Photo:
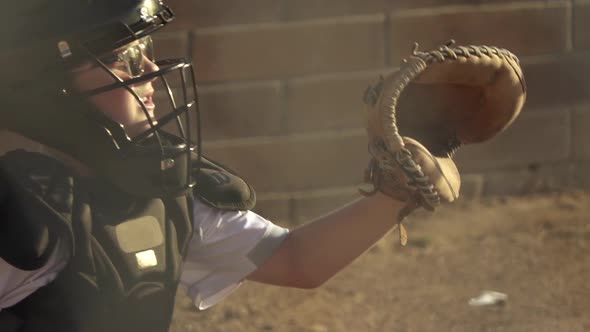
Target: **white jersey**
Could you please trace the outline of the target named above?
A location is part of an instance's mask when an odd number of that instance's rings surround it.
[[[205,309],[217,303],[236,289],[247,275],[254,271],[268,258],[272,255],[288,234],[288,230],[280,227],[251,211],[224,211],[210,207],[195,199],[193,224],[194,230],[180,280],[181,285],[193,300],[197,308]],[[0,258],[0,310],[12,306],[55,279],[61,270],[66,266],[69,254],[63,242],[58,244],[47,263],[38,270],[30,271],[20,270]]]

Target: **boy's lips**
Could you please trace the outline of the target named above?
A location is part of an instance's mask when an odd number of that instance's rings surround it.
[[[155,104],[153,100],[153,98],[154,90],[150,88],[143,92],[145,93],[139,95],[142,96],[141,100],[142,102],[149,111],[153,111],[155,108]]]
[[[150,109],[154,109],[155,108],[155,104],[153,101],[152,95],[149,95],[142,98],[142,101],[146,107],[146,108]]]
[[[153,110],[155,108],[155,104],[153,100],[154,89],[153,88],[150,84],[144,84],[146,85],[136,86],[135,85],[134,90],[141,99],[141,103],[149,110]]]

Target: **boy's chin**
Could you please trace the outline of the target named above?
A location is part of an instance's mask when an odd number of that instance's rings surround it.
[[[150,123],[146,120],[141,122],[133,125],[125,125],[124,127],[127,134],[132,139],[151,129]],[[153,123],[154,126],[158,124],[158,123],[154,118]]]

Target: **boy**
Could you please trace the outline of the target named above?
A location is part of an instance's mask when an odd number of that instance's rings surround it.
[[[0,331],[47,331],[166,331],[170,325],[177,286],[181,283],[201,310],[215,304],[237,287],[243,279],[290,287],[316,288],[355,259],[391,229],[408,203],[404,197],[394,199],[381,193],[358,200],[329,215],[291,231],[277,226],[249,210],[254,206],[254,192],[241,178],[201,155],[195,82],[191,64],[182,59],[154,60],[150,34],[172,21],[175,14],[159,0],[40,1],[30,3],[11,2],[2,54],[7,65],[2,76],[11,78],[2,84],[3,128],[43,146],[42,153],[15,151],[7,153],[0,161],[0,214]],[[453,180],[435,188],[449,201],[455,200],[459,185],[458,173]],[[423,158],[423,169],[432,177],[444,176],[434,160]],[[158,91],[168,95],[171,106],[166,113],[164,105],[155,102]],[[426,155],[419,143],[410,140],[406,144],[417,156]],[[36,37],[33,43],[22,46],[23,34]],[[64,20],[64,13],[72,13],[70,19]],[[182,88],[171,88],[176,81]],[[452,174],[457,172],[451,161]]]

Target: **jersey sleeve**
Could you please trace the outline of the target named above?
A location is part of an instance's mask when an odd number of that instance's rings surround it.
[[[251,273],[276,251],[288,234],[288,230],[276,225],[252,211],[226,211],[213,208],[195,199],[194,204],[194,232],[189,248],[181,278],[181,282],[197,307],[202,310],[214,305],[238,288],[244,278]]]
[[[11,307],[25,298],[40,288],[48,284],[56,278],[58,274],[66,265],[68,258],[67,250],[62,241],[58,241],[55,249],[51,256],[45,265],[36,270],[22,270],[13,266],[0,257],[0,311],[5,308]]]

